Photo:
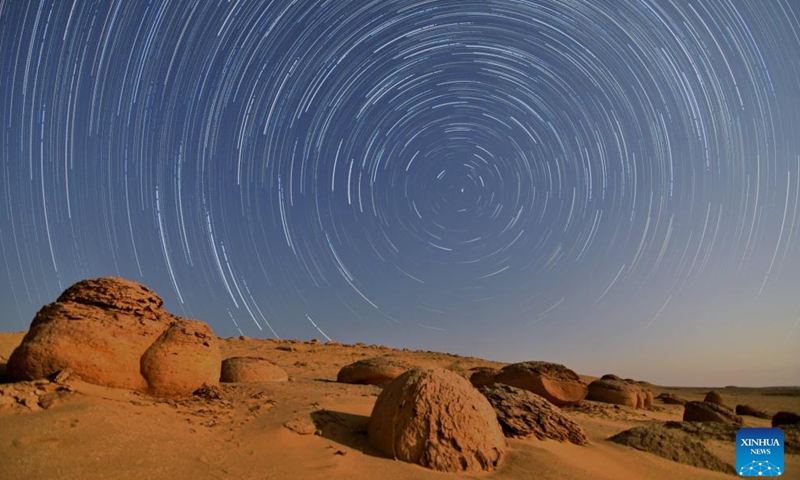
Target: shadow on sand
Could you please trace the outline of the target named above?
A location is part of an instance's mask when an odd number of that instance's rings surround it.
[[[317,429],[321,432],[321,436],[332,441],[371,456],[383,458],[384,456],[376,449],[369,445],[367,431],[369,417],[350,413],[322,409],[312,412],[310,415]]]

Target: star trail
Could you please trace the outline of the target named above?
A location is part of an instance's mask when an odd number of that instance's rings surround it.
[[[504,360],[548,359],[601,375],[608,371],[688,384],[714,372],[733,382],[800,382],[800,6],[794,1],[561,0],[25,1],[0,0],[0,110],[2,114],[0,229],[0,328],[25,330],[36,311],[76,280],[114,274],[156,289],[173,313],[207,321],[218,335],[336,340],[440,350]],[[740,351],[761,352],[770,360],[747,368]]]

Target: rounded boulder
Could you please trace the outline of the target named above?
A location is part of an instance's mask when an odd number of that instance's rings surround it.
[[[181,397],[188,396],[205,384],[211,386],[218,386],[221,369],[221,356],[217,340],[209,326],[202,322],[182,319],[173,323],[147,350],[142,356],[140,364],[141,372],[147,383],[149,394],[161,397]]]
[[[523,389],[541,396],[557,406],[571,405],[585,398],[588,392],[587,387],[574,371],[562,365],[547,362],[534,361],[511,364],[501,369],[496,378],[496,382]]]
[[[363,384],[383,386],[388,384],[400,375],[411,368],[412,366],[398,360],[388,357],[375,357],[358,361],[341,368],[337,376],[337,382],[341,383],[356,384]]]
[[[284,382],[288,380],[288,376],[285,370],[266,359],[259,357],[248,357],[233,357],[223,360],[221,366],[220,382],[227,383],[255,383]]]
[[[494,410],[487,399],[471,386],[469,381],[457,374],[441,368],[424,369],[415,368],[402,374],[383,389],[376,402],[369,420],[368,433],[370,443],[388,457],[422,466],[436,471],[453,472],[486,471],[495,469],[505,459],[506,441]]]

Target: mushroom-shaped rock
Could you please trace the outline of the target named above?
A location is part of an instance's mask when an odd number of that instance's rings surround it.
[[[7,366],[9,378],[14,381],[42,379],[57,371],[70,369],[75,377],[89,383],[111,387],[144,390],[147,385],[140,372],[140,357],[176,318],[161,309],[162,301],[154,292],[136,282],[108,277],[81,281],[68,288],[55,302],[44,306],[36,315],[20,346],[12,353]]]
[[[689,401],[684,406],[684,410],[683,421],[710,422],[719,422],[740,425],[743,423],[742,419],[730,409],[724,406],[713,403],[696,401]]]
[[[358,361],[340,368],[337,378],[338,383],[361,384],[377,385],[382,386],[388,384],[404,372],[412,368],[412,366],[390,357],[375,357]]]
[[[585,398],[587,393],[587,387],[576,373],[563,365],[538,361],[511,364],[501,369],[496,378],[496,382],[527,390],[543,397],[557,406],[561,406],[573,404]]]
[[[148,385],[148,391],[153,395],[163,397],[179,397],[188,396],[205,384],[215,386],[219,384],[221,365],[221,357],[217,339],[208,325],[202,322],[182,319],[172,324],[145,352],[140,363],[142,374]]]
[[[621,380],[607,379],[605,377],[591,382],[588,386],[587,400],[597,401],[636,408],[642,408],[645,404],[645,395],[640,386]]]
[[[450,472],[492,470],[502,462],[505,456],[506,442],[494,411],[488,400],[483,396],[465,379],[456,373],[440,368],[425,369],[415,368],[402,374],[383,389],[376,402],[369,420],[368,431],[370,443],[380,451],[390,457],[439,471]]]
[[[748,405],[737,405],[735,408],[735,414],[742,416],[750,416],[758,418],[766,419],[770,419],[771,417],[768,413],[764,411]]]
[[[709,391],[704,398],[703,402],[713,403],[719,405],[726,406],[726,405],[722,397],[718,392],[714,391]]]
[[[239,357],[231,357],[222,361],[221,367],[220,382],[229,383],[255,383],[284,382],[288,380],[288,376],[285,370],[266,359],[259,357],[254,357],[243,356]]]
[[[800,425],[800,415],[792,412],[780,411],[773,416],[771,421],[772,427],[776,427],[786,425]]]
[[[494,409],[504,434],[508,437],[523,438],[534,436],[540,440],[551,439],[563,442],[568,441],[577,445],[584,445],[588,443],[588,439],[584,430],[558,408],[548,401],[541,397],[528,391],[501,384],[492,385],[478,389],[487,398]]]
[[[476,367],[471,370],[469,377],[470,383],[476,388],[493,385],[498,374],[498,370],[488,367]]]
[[[669,393],[660,393],[656,398],[665,404],[678,405],[684,405],[687,401],[673,394]]]
[[[665,428],[652,425],[648,427],[636,427],[619,433],[609,438],[610,441],[659,456],[676,462],[706,469],[731,474],[735,474],[734,468],[721,460],[706,448],[704,444],[693,438]]]

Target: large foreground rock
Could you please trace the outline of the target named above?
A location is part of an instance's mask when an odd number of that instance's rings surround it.
[[[441,368],[427,369],[415,368],[404,373],[387,385],[378,398],[371,414],[368,427],[369,440],[372,445],[389,457],[440,471],[450,472],[492,470],[503,462],[506,450],[506,442],[494,411],[488,401],[466,379],[455,373]]]
[[[56,302],[44,306],[36,315],[20,346],[12,354],[7,364],[8,376],[14,381],[42,379],[57,371],[70,369],[75,377],[98,385],[139,390],[146,388],[147,384],[140,372],[140,357],[176,318],[162,309],[162,300],[151,290],[138,283],[118,278],[99,278],[80,281],[63,292]]]
[[[588,386],[587,400],[597,401],[636,408],[650,408],[653,404],[653,395],[651,391],[636,381],[623,380],[614,375],[606,375],[599,379],[591,382]]]
[[[284,382],[288,380],[288,376],[285,370],[266,359],[259,357],[231,357],[222,361],[220,377],[220,382],[229,383],[241,382],[242,383],[257,383]]]
[[[358,361],[340,368],[337,378],[337,382],[341,383],[358,384],[366,384],[383,386],[388,384],[400,375],[413,367],[401,361],[387,357],[375,357]]]
[[[541,396],[557,406],[561,406],[573,404],[585,398],[587,394],[587,387],[576,373],[565,366],[547,362],[533,361],[508,365],[500,370],[496,378],[496,382],[523,389]]]
[[[141,373],[147,382],[149,394],[162,397],[181,397],[188,396],[204,385],[218,386],[221,368],[221,357],[217,339],[208,325],[202,322],[182,319],[172,324],[147,350],[141,357]]]
[[[497,384],[478,389],[487,398],[494,409],[504,433],[507,437],[524,438],[534,436],[540,440],[550,439],[562,442],[570,442],[577,445],[584,445],[588,443],[588,439],[584,430],[558,408],[540,396],[527,391],[506,385]]]
[[[734,468],[721,460],[712,453],[699,441],[675,431],[653,425],[645,427],[637,427],[624,431],[609,438],[613,442],[643,451],[680,463],[710,470],[732,474],[736,473]]]
[[[717,422],[728,423],[742,426],[743,420],[729,408],[715,403],[696,401],[691,401],[684,404],[684,410],[683,421],[710,422]]]

